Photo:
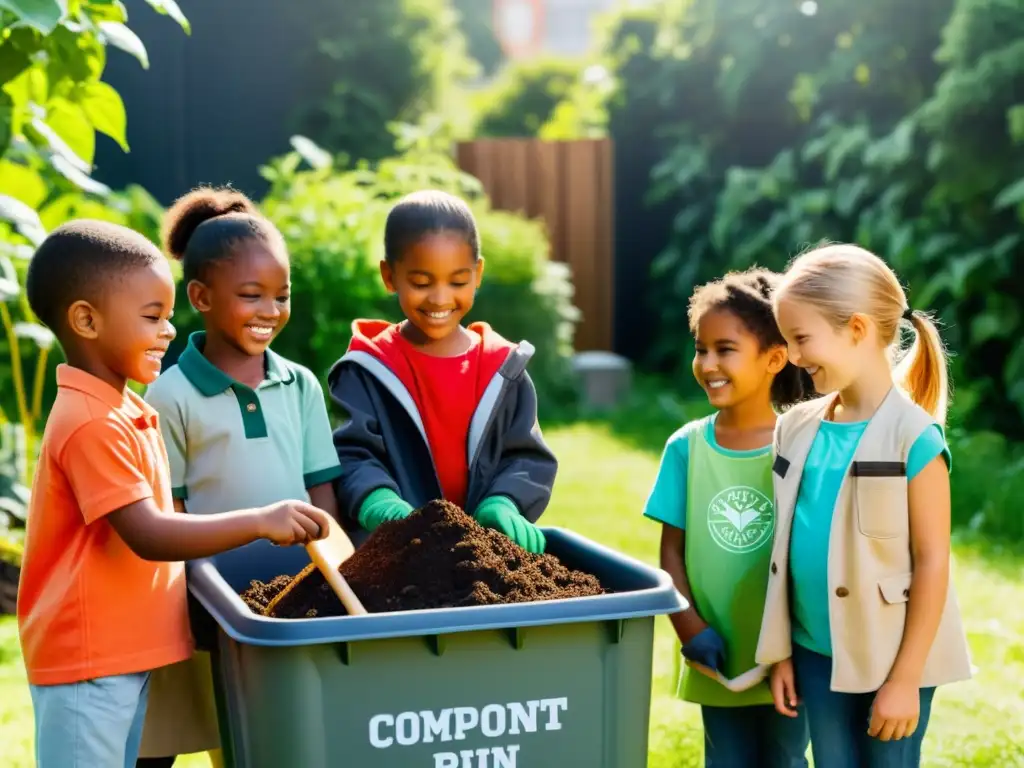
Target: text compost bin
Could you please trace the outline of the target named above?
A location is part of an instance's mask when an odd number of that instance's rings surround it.
[[[561,528],[544,528],[549,551],[569,566],[595,574],[611,594],[541,602],[307,619],[271,619],[253,614],[237,594],[255,580],[267,581],[283,573],[295,574],[309,562],[302,547],[280,548],[261,542],[222,555],[189,563],[190,590],[218,625],[214,654],[214,671],[226,758],[237,768],[570,768],[642,768],[646,765],[655,615],[678,612],[688,606],[665,573]]]

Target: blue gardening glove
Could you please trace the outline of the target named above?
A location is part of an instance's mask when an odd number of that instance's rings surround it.
[[[689,660],[717,671],[723,671],[725,663],[725,645],[723,639],[714,629],[709,626],[697,634],[686,644],[682,648],[682,655]]]
[[[392,490],[385,488],[379,488],[368,495],[362,504],[358,516],[359,524],[366,530],[371,532],[383,523],[404,519],[414,511],[412,505],[402,499]]]
[[[474,516],[481,525],[499,531],[525,550],[537,554],[543,553],[546,546],[546,540],[542,531],[519,513],[518,509],[510,499],[502,496],[494,496],[483,499]]]

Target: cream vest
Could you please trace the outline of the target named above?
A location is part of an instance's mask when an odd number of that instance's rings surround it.
[[[912,571],[906,464],[911,445],[935,420],[894,386],[866,427],[841,486],[831,526],[828,571],[829,610],[833,656],[831,687],[836,692],[858,693],[875,691],[883,685],[896,659],[904,630]],[[827,396],[795,406],[778,419],[774,438],[775,461],[773,474],[777,516],[768,590],[756,657],[757,663],[774,664],[792,656],[788,578],[791,529],[804,463],[833,396]],[[969,653],[954,590],[951,582],[941,622],[925,666],[921,684],[924,688],[967,679],[972,675]]]

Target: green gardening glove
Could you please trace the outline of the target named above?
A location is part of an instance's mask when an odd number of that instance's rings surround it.
[[[499,531],[521,547],[532,553],[539,554],[544,552],[546,545],[545,536],[539,528],[521,515],[514,502],[503,496],[494,496],[483,499],[474,516],[481,525]]]
[[[400,520],[409,516],[413,511],[412,505],[405,501],[393,491],[387,488],[379,488],[368,495],[362,504],[358,516],[359,524],[366,530],[371,532],[383,523]]]

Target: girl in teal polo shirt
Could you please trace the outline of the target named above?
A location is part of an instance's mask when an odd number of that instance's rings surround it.
[[[176,508],[192,514],[206,514],[289,498],[305,499],[337,518],[333,481],[341,474],[321,385],[311,371],[274,353],[268,347],[288,322],[290,311],[290,271],[288,254],[279,231],[240,193],[232,190],[203,188],[184,196],[169,210],[165,223],[165,248],[181,262],[190,303],[203,317],[205,332],[193,334],[176,365],[165,371],[150,387],[145,398],[158,411],[169,458]],[[175,755],[211,750],[215,766],[221,762],[208,654],[199,651],[191,661],[159,670],[153,676],[139,766],[154,768],[173,765]]]
[[[772,295],[778,276],[765,270],[749,270],[700,287],[690,300],[689,319],[696,347],[692,371],[716,412],[686,425],[669,438],[644,515],[662,524],[661,564],[692,607],[671,617],[686,660],[680,682],[680,696],[701,706],[705,737],[705,765],[728,768],[787,768],[807,765],[808,732],[805,717],[787,718],[775,711],[767,681],[756,671],[755,654],[767,585],[774,520],[771,448],[777,408],[798,402],[810,388],[805,373],[788,363],[785,344],[772,313]],[[731,681],[752,674],[757,683],[733,692],[716,675]]]

